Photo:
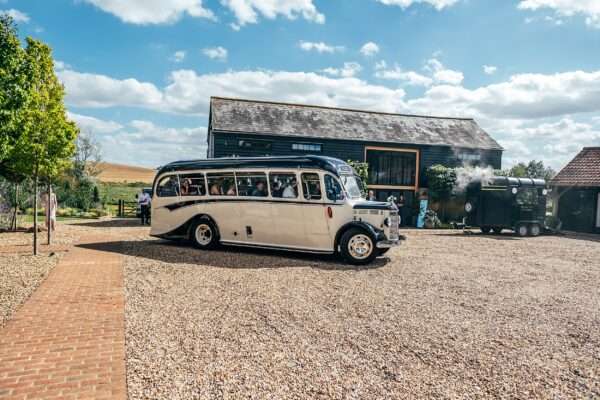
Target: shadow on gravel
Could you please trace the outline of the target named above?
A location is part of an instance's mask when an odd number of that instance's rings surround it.
[[[305,253],[230,246],[223,246],[219,249],[210,251],[203,251],[192,247],[184,242],[157,240],[147,240],[143,241],[120,241],[84,244],[77,245],[77,247],[101,251],[118,253],[124,255],[150,259],[162,262],[178,264],[195,264],[220,268],[241,269],[297,268],[302,267],[308,267],[326,270],[368,270],[380,268],[388,264],[389,258],[384,256],[378,258],[368,265],[362,266],[355,266],[343,263],[336,257],[332,255],[321,255]]]
[[[441,236],[461,238],[483,239],[506,240],[514,240],[533,239],[537,239],[535,238],[526,237],[524,238],[518,237],[513,233],[508,232],[499,234],[465,233],[455,232],[457,233],[434,233],[433,236]]]
[[[95,221],[81,222],[82,223],[74,222],[68,223],[68,225],[88,227],[95,228],[115,228],[123,227],[121,228],[143,227],[140,222],[140,219],[128,218],[115,218],[113,219],[107,219]]]

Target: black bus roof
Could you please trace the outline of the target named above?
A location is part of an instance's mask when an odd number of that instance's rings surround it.
[[[158,169],[157,176],[166,172],[193,170],[213,170],[235,168],[235,169],[250,168],[309,168],[326,170],[337,176],[341,174],[354,174],[352,167],[345,162],[339,159],[330,157],[309,155],[303,156],[281,156],[265,157],[243,158],[222,158],[206,159],[183,161],[176,161],[163,166]]]

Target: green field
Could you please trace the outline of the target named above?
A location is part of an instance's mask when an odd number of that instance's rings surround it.
[[[150,185],[146,183],[116,183],[100,182],[98,185],[101,200],[105,204],[113,204],[118,202],[118,200],[131,201],[136,201],[135,195],[139,193],[143,187],[149,187]]]

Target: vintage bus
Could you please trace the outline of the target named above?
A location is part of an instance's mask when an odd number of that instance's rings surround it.
[[[339,159],[317,156],[292,156],[288,157],[232,158],[174,162],[159,168],[153,184],[151,235],[169,239],[187,239],[200,249],[211,249],[221,244],[321,253],[337,253],[351,264],[366,264],[399,243],[399,217],[396,207],[391,203],[366,201],[362,196],[362,184],[352,167]]]

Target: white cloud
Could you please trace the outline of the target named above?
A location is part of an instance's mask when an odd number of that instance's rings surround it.
[[[354,62],[345,62],[342,68],[332,68],[332,67],[324,69],[321,71],[329,75],[337,77],[353,77],[362,70],[362,66],[358,63]]]
[[[495,138],[505,144],[508,150],[504,157],[505,165],[523,160],[528,150],[536,158],[541,158],[557,168],[575,154],[573,148],[599,144],[600,138],[600,71],[590,72],[576,71],[549,75],[539,74],[518,74],[503,82],[471,89],[436,81],[433,75],[436,70],[430,63],[429,67],[433,81],[423,95],[408,99],[401,88],[394,89],[381,85],[371,84],[355,77],[347,77],[351,72],[342,73],[343,67],[316,73],[277,71],[232,71],[210,74],[200,74],[190,70],[178,70],[171,73],[167,86],[159,88],[153,84],[130,79],[121,80],[99,75],[79,73],[71,70],[59,71],[58,75],[65,85],[69,106],[88,107],[128,106],[168,113],[204,116],[208,113],[209,101],[211,95],[347,107],[360,109],[430,115],[473,117]],[[348,71],[353,71],[352,65],[344,65]]]
[[[492,75],[496,73],[497,72],[497,68],[496,66],[484,65],[483,64],[483,69],[484,73],[488,75]]]
[[[95,6],[104,11],[114,15],[124,22],[143,25],[146,24],[167,24],[176,22],[185,14],[194,17],[215,20],[214,14],[209,10],[203,7],[202,0],[100,0],[82,0]]]
[[[435,58],[431,58],[433,59],[428,60],[426,64],[425,70],[430,71],[433,75],[434,80],[439,83],[445,83],[453,85],[457,85],[461,84],[464,79],[464,76],[462,72],[448,69],[438,60]]]
[[[375,77],[380,79],[397,80],[409,85],[429,87],[436,83],[443,84],[460,85],[464,78],[462,72],[447,69],[438,59],[432,58],[427,61],[423,69],[429,74],[429,76],[413,71],[404,71],[399,65],[395,64],[393,68],[388,68],[387,63],[383,61],[376,63],[375,70]]]
[[[426,76],[413,71],[405,71],[400,68],[400,66],[396,65],[392,68],[388,68],[386,61],[377,62],[375,68],[376,69],[375,76],[380,79],[393,80],[398,80],[412,86],[423,86],[428,87],[432,85],[434,81],[432,78]]]
[[[368,57],[376,55],[380,50],[379,46],[376,43],[372,42],[367,42],[361,47],[360,51],[364,56]]]
[[[577,15],[585,16],[586,24],[591,27],[600,29],[600,1],[596,0],[521,0],[518,6],[519,9],[535,11],[541,9],[551,9],[555,11],[558,16],[571,17]],[[559,23],[557,24],[562,24],[562,20],[558,19]]]
[[[307,51],[315,51],[319,53],[331,53],[340,52],[344,50],[344,46],[337,46],[329,45],[323,42],[316,42],[300,41],[298,45],[302,50]]]
[[[257,23],[260,15],[268,19],[275,19],[279,14],[289,19],[294,19],[301,17],[309,21],[321,24],[325,22],[325,16],[318,11],[312,0],[221,0],[221,4],[231,10],[235,16],[237,21],[232,26],[235,30],[247,24]]]
[[[181,62],[185,59],[186,55],[186,52],[181,50],[179,51],[174,52],[174,53],[170,58],[171,62],[179,63]]]
[[[134,120],[124,125],[111,121],[107,121],[89,116],[69,113],[69,117],[76,122],[81,129],[93,134],[104,151],[103,157],[106,161],[134,165],[140,165],[154,168],[172,161],[184,159],[194,159],[206,157],[206,134],[207,130],[205,126],[177,128],[160,126],[150,121],[142,120]]]
[[[82,107],[100,108],[116,106],[130,106],[154,109],[160,107],[163,102],[163,95],[159,89],[151,83],[144,83],[132,78],[120,80],[102,75],[87,73],[82,73],[67,69],[59,71],[56,74],[65,86],[67,91],[67,100],[70,104]]]
[[[402,8],[407,8],[414,4],[421,3],[428,4],[432,6],[438,10],[441,10],[446,7],[449,7],[457,3],[460,0],[376,0],[379,2],[386,5],[400,6]]]
[[[228,55],[228,50],[220,46],[216,46],[218,47],[204,48],[201,52],[206,56],[211,59],[220,61],[224,61],[227,59]]]
[[[27,23],[30,21],[30,17],[25,13],[15,9],[9,9],[7,10],[0,10],[0,13],[4,13],[8,15],[17,23]]]
[[[123,126],[117,122],[104,120],[89,116],[82,115],[70,112],[68,112],[68,118],[76,123],[81,130],[85,132],[91,132],[101,134],[113,133],[123,128]]]

